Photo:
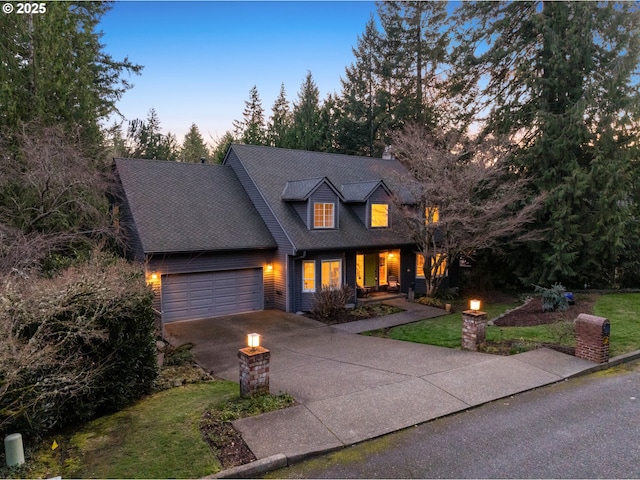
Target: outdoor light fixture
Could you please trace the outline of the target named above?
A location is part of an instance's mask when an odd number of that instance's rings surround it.
[[[151,280],[152,282],[156,282],[158,278],[158,275],[156,273],[152,273],[151,276]]]
[[[248,347],[252,348],[256,348],[260,346],[260,335],[256,333],[251,333],[247,335],[247,343]]]
[[[268,263],[266,267],[267,272],[268,271],[272,271],[273,269],[273,267],[271,263]]]
[[[481,303],[480,300],[470,300],[470,308],[472,311],[476,311],[476,312],[480,310]]]

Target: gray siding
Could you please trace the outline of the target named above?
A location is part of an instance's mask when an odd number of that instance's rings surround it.
[[[293,297],[295,302],[294,307],[295,311],[311,311],[313,307],[313,301],[314,293],[302,292],[302,269],[303,261],[308,261],[312,260],[315,262],[316,284],[316,289],[319,289],[321,285],[321,262],[324,260],[331,260],[338,259],[342,261],[342,282],[347,284],[355,289],[355,255],[355,251],[335,251],[331,252],[314,252],[310,253],[304,258],[300,259],[296,259],[292,262],[293,280],[291,287],[294,293]],[[355,291],[352,301],[355,302]]]

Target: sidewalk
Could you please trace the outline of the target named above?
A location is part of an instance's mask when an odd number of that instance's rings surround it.
[[[234,421],[234,425],[258,460],[249,464],[220,472],[211,478],[251,477],[300,461],[314,455],[325,453],[512,395],[561,381],[574,376],[602,369],[640,356],[640,352],[600,365],[548,349],[541,349],[507,357],[464,351],[358,335],[354,333],[409,322],[444,314],[442,310],[402,302],[407,312],[329,327],[307,319],[292,319],[287,328],[270,334],[265,345],[271,352],[271,393],[282,391],[292,394],[298,403],[295,407]],[[236,364],[216,373],[220,377],[237,381],[238,371]]]

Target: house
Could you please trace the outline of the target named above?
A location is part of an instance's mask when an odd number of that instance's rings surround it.
[[[117,209],[120,229],[125,232],[128,258],[144,263],[148,280],[156,292],[156,306],[162,313],[163,323],[274,308],[294,312],[311,310],[315,291],[322,286],[336,287],[345,284],[376,290],[386,290],[390,276],[398,279],[400,290],[406,293],[411,286],[419,293],[425,286],[411,238],[400,231],[393,196],[400,194],[409,172],[395,159],[370,158],[246,145],[231,145],[222,165],[196,164],[130,159],[115,159]]]

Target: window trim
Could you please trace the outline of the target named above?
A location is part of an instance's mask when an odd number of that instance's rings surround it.
[[[316,293],[316,264],[315,260],[304,260],[302,263],[302,291],[305,293]],[[311,265],[313,268],[312,277],[310,278],[306,276],[306,272],[305,265]],[[305,286],[307,282],[312,282],[313,285],[311,289]]]
[[[312,221],[313,229],[335,229],[336,219],[336,204],[333,202],[313,202]],[[317,217],[316,212],[316,208],[321,206],[322,210],[322,225],[318,225],[316,221],[319,217]],[[330,205],[331,213],[328,217],[327,213],[327,207]],[[329,217],[331,220],[331,225],[327,225],[326,221]]]
[[[374,229],[383,228],[389,228],[390,223],[390,219],[389,204],[387,203],[375,203],[371,202],[369,210],[370,215],[370,219],[369,223],[371,228],[376,228]],[[385,225],[374,225],[374,207],[384,207],[384,209],[386,214],[385,219],[386,220]],[[381,213],[380,209],[378,212]]]

